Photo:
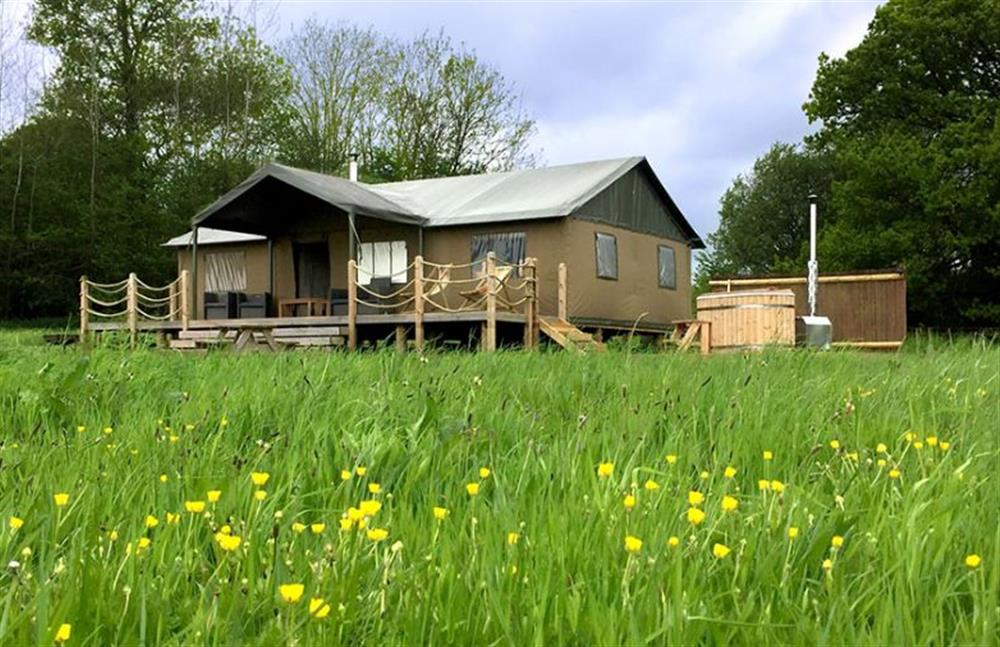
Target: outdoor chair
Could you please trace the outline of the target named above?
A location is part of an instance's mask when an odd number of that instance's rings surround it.
[[[237,317],[241,319],[256,318],[266,318],[269,314],[271,301],[269,293],[239,293],[237,301],[238,312]]]
[[[335,316],[348,315],[348,290],[336,288],[332,288],[330,291],[330,306],[329,311],[331,315]]]
[[[203,302],[203,311],[204,319],[209,320],[234,319],[237,315],[237,293],[231,292],[205,292]]]
[[[488,293],[490,277],[484,274],[473,289],[461,292],[459,293],[465,300],[462,307],[470,306],[480,301]],[[512,276],[514,267],[508,265],[496,265],[496,278],[499,285],[498,293],[503,294],[505,299],[509,302],[513,300],[507,290],[507,280]],[[485,304],[480,304],[479,307],[485,308]]]
[[[372,292],[383,295],[388,294],[394,291],[390,277],[372,277],[370,283],[364,287]],[[395,298],[384,298],[376,297],[362,289],[359,288],[358,295],[359,300],[374,304],[387,305],[394,302]],[[387,308],[378,308],[370,306],[364,303],[358,303],[358,314],[385,314],[393,311]]]

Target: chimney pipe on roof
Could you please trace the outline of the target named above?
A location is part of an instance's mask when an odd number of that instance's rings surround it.
[[[358,182],[358,153],[352,152],[348,155],[350,156],[349,171],[349,180],[352,182]]]

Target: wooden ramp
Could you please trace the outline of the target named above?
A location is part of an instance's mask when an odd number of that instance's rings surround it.
[[[591,351],[605,352],[606,348],[603,343],[597,340],[591,335],[580,330],[566,320],[556,317],[540,317],[538,319],[540,331],[564,348],[580,353]]]

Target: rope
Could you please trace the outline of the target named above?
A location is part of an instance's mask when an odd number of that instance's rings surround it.
[[[520,305],[528,300],[527,295],[518,300],[512,302],[508,301],[502,297],[498,294],[496,298],[498,302],[513,310],[515,307]]]
[[[160,297],[156,298],[147,296],[137,292],[137,298],[150,304],[163,304],[167,303],[176,298],[172,294],[165,297]]]
[[[116,283],[106,284],[97,283],[89,280],[85,281],[88,286],[108,290],[115,290],[124,288],[127,284],[127,279]]]
[[[356,302],[377,309],[387,309],[385,310],[401,307],[414,300],[415,297],[411,296],[410,298],[396,303],[388,304],[378,304],[365,301],[360,299],[356,299]]]
[[[170,319],[177,314],[177,310],[168,312],[162,315],[152,315],[137,307],[136,312],[143,317],[150,320],[163,321]]]
[[[117,300],[109,302],[106,302],[89,295],[88,294],[87,300],[97,305],[105,307],[113,307],[121,304],[127,302],[127,297],[123,297]]]
[[[105,317],[107,318],[123,316],[127,314],[127,309],[120,312],[110,313],[105,313],[101,312],[88,308],[87,311],[91,315],[99,317]]]
[[[355,284],[365,292],[377,298],[386,298],[386,299],[395,297],[401,294],[409,288],[410,288],[414,281],[410,281],[394,292],[387,294],[383,294],[377,293],[358,283]]]
[[[158,291],[163,291],[169,289],[173,284],[173,282],[167,284],[167,285],[159,287],[149,285],[140,280],[141,279],[136,278],[136,283],[140,286],[149,290]]]
[[[485,296],[475,302],[461,306],[461,307],[454,309],[444,306],[432,300],[432,299],[425,295],[424,300],[445,312],[454,313],[478,310],[477,306],[485,302],[486,298]]]

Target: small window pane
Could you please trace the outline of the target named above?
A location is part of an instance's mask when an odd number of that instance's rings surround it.
[[[669,246],[660,245],[658,248],[658,283],[661,288],[676,289],[676,269],[675,252],[673,248]]]
[[[494,251],[498,265],[511,265],[523,262],[526,250],[526,232],[506,232],[500,233],[474,234],[471,238],[471,261],[476,264],[474,270],[476,276],[484,272],[484,259],[489,251]]]
[[[616,238],[612,235],[603,233],[596,233],[596,255],[597,275],[600,278],[613,279],[618,280],[618,264]]]

